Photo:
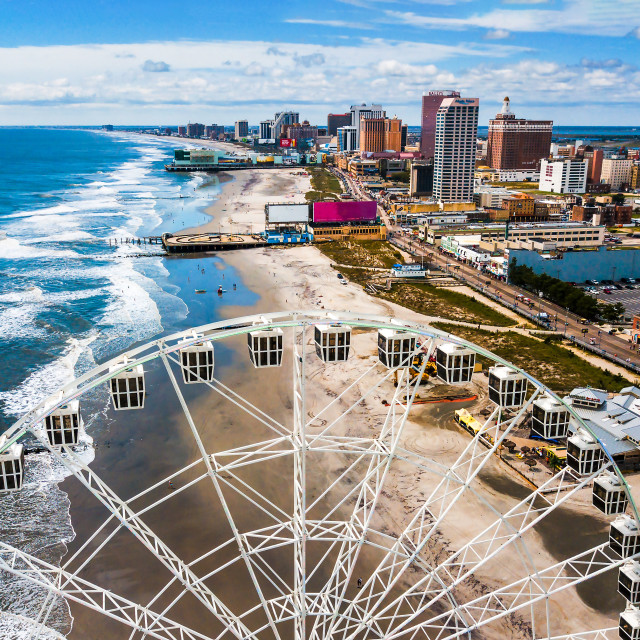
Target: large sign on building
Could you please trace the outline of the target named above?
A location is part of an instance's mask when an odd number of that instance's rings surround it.
[[[377,215],[377,203],[374,201],[346,201],[342,202],[316,202],[313,206],[313,223],[318,224],[327,224],[357,222],[362,223],[375,223]]]
[[[296,141],[295,139],[287,138],[281,138],[280,141],[280,147],[283,148],[292,148],[296,146]]]
[[[309,204],[266,204],[266,215],[268,224],[288,224],[303,223],[305,224],[309,222]]]

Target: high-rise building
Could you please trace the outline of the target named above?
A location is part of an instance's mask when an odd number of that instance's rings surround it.
[[[443,99],[437,113],[434,162],[434,197],[443,202],[470,202],[473,198],[474,177],[479,104],[479,98],[448,97]]]
[[[495,118],[489,121],[487,156],[487,164],[495,169],[504,170],[535,170],[539,168],[541,159],[549,156],[552,136],[553,122],[516,119],[515,114],[511,112],[509,98],[505,97],[501,111]]]
[[[583,159],[567,158],[552,160],[545,159],[541,160],[539,189],[543,191],[548,191],[556,193],[585,193],[586,188],[588,165],[588,161]]]
[[[246,120],[240,120],[235,122],[235,140],[239,140],[248,136],[249,132],[248,121]]]
[[[357,144],[358,149],[360,146],[360,122],[363,118],[365,119],[378,118],[376,119],[384,118],[386,114],[381,105],[373,105],[367,106],[364,102],[360,105],[353,105],[350,107],[351,121],[351,126],[356,126]]]
[[[316,140],[318,137],[318,127],[310,125],[309,121],[305,121],[302,123],[288,124],[283,127],[282,137],[294,139],[298,140],[303,139],[311,139]]]
[[[433,158],[435,153],[436,115],[444,98],[453,97],[460,97],[460,93],[455,91],[448,91],[432,91],[424,93],[422,99],[421,128],[420,152],[426,158]]]
[[[433,190],[433,175],[434,169],[432,160],[421,162],[412,162],[410,170],[410,196],[428,196],[432,194]]]
[[[259,139],[267,140],[270,139],[274,139],[272,134],[273,124],[274,120],[267,120],[259,122]]]
[[[186,134],[188,137],[199,138],[205,135],[205,125],[198,123],[189,123],[186,128]]]
[[[361,153],[368,152],[378,152],[391,151],[400,152],[402,144],[402,121],[397,118],[361,118],[360,123],[359,148]]]
[[[327,119],[327,135],[332,136],[337,135],[337,129],[341,127],[348,126],[352,124],[351,119],[351,113],[335,114],[329,113]]]
[[[272,138],[277,139],[284,137],[283,134],[283,129],[286,125],[299,123],[299,113],[291,111],[284,111],[282,112],[277,112],[273,121],[272,128]]]
[[[601,182],[610,184],[612,190],[618,190],[630,183],[633,160],[624,158],[607,158],[602,161]]]
[[[340,127],[337,131],[337,148],[338,152],[353,152],[357,150],[357,127],[349,125],[349,126]]]
[[[635,189],[640,189],[640,163],[635,162],[633,166],[631,172],[630,189],[637,190]]]
[[[187,135],[187,130],[185,126],[178,126],[178,135],[183,137]]]

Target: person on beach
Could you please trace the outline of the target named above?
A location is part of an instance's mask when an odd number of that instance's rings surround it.
[[[363,583],[362,578],[358,578],[357,582],[357,586],[359,590],[361,588]]]

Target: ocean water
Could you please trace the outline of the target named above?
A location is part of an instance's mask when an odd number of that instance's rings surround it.
[[[177,230],[206,221],[203,208],[220,193],[221,185],[211,176],[169,174],[163,164],[170,160],[177,142],[132,134],[80,130],[0,129],[0,432],[61,385],[128,348],[153,337],[218,319],[220,304],[253,304],[258,297],[241,286],[221,299],[216,296],[195,296],[195,290],[218,277],[223,270],[228,281],[241,282],[238,276],[218,258],[209,258],[211,275],[205,276],[192,260],[168,259],[158,245],[130,244],[122,241]],[[25,489],[17,494],[0,496],[0,538],[56,565],[74,536],[67,496],[56,486],[66,475],[46,454],[28,455]],[[0,623],[0,637],[9,640],[31,637],[32,627],[20,616],[37,617],[43,605],[45,595],[31,584],[0,574]],[[93,456],[92,442],[104,427],[104,407],[96,406],[85,417],[84,456],[89,462]],[[54,601],[48,621],[48,639],[68,632],[71,621],[64,601]]]

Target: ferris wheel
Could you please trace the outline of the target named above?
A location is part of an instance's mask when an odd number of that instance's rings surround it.
[[[571,406],[526,372],[474,344],[425,325],[354,313],[309,311],[248,316],[202,326],[150,342],[93,369],[46,399],[0,437],[0,492],[19,492],[23,487],[26,460],[21,439],[28,433],[103,507],[102,516],[57,567],[0,538],[0,574],[11,574],[69,602],[73,611],[85,608],[116,622],[121,638],[318,640],[500,638],[640,639],[640,535],[638,513],[627,482],[602,442]],[[139,491],[117,492],[97,463],[87,464],[77,450],[83,431],[83,411],[107,392],[110,397],[109,416],[116,430],[136,430],[146,412],[154,412],[155,434],[173,424],[185,442],[180,465],[152,477]],[[163,581],[152,572],[137,575],[138,581],[161,586],[151,595],[127,581],[128,595],[117,592],[118,582],[100,583],[92,570],[109,547],[135,542],[155,562]],[[515,432],[530,428],[544,440],[567,439],[566,466],[543,465],[528,477],[509,464],[504,450]],[[606,516],[606,530],[596,544],[559,557],[547,551],[541,534],[556,522],[555,535],[572,537],[571,511],[592,517],[597,532]],[[581,588],[613,573],[624,601],[619,614],[605,619],[584,602]],[[162,532],[165,523],[175,532],[181,522],[198,541],[197,553],[175,548]],[[202,487],[213,519],[194,522],[185,504]],[[457,386],[471,390],[463,420],[446,392]],[[46,600],[35,622],[38,634],[45,628],[54,600]],[[132,471],[132,484],[144,483],[146,469],[165,467],[152,462]],[[169,403],[180,409],[180,419],[156,414]]]

